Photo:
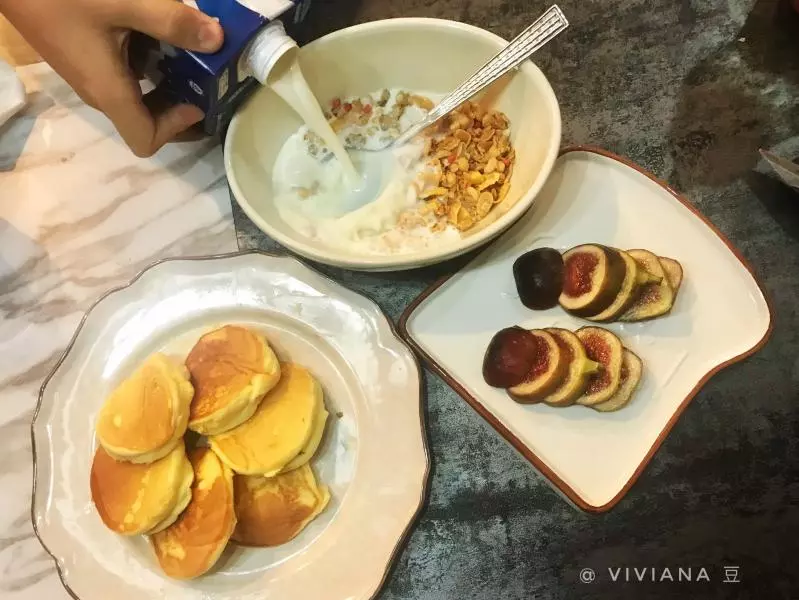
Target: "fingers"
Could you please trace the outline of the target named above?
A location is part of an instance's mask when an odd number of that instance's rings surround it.
[[[136,31],[131,31],[129,35],[125,37],[122,49],[122,57],[127,57],[128,65],[138,80],[144,79],[148,54],[153,48],[157,49],[158,42]]]
[[[104,38],[92,54],[92,72],[88,85],[83,86],[82,97],[93,106],[105,113],[134,154],[140,157],[150,157],[166,143],[176,138],[204,118],[202,110],[192,105],[169,106],[160,93],[149,94],[144,99],[137,78],[128,63],[127,34],[119,32]],[[218,47],[222,40],[221,28],[215,21],[206,15],[175,0],[123,0],[114,4],[114,13],[119,21],[116,27],[136,30],[174,45],[194,49],[201,49],[200,32],[210,23],[217,39],[205,48]]]
[[[222,46],[224,34],[221,27],[217,21],[201,12],[176,0],[139,0],[129,1],[123,0],[117,4],[116,10],[119,27],[135,30],[178,47],[203,52],[214,52]]]
[[[162,146],[171,141],[187,141],[193,139],[198,139],[202,137],[201,133],[191,132],[190,128],[202,120],[204,116],[203,112],[195,106],[187,104],[181,104],[169,107],[164,111],[155,115],[155,121],[154,152]]]
[[[98,69],[95,74],[103,83],[102,87],[93,95],[94,105],[108,116],[125,142],[137,157],[150,157],[165,144],[201,120],[204,115],[198,107],[187,105],[167,106],[156,94],[147,101],[152,107],[152,112],[142,97],[138,83],[128,69],[120,63],[110,61],[103,65],[97,65]]]
[[[172,141],[191,141],[202,139],[204,135],[201,129],[192,127],[203,119],[204,115],[201,110],[189,104],[175,105],[162,87],[157,87],[144,96],[142,100],[155,121],[156,135],[156,141],[162,144]]]
[[[182,104],[169,107],[155,114],[151,114],[139,98],[123,104],[106,107],[101,107],[114,124],[123,139],[135,155],[143,158],[151,156],[157,152],[162,146],[178,137],[202,119],[204,114],[199,108],[186,104]]]

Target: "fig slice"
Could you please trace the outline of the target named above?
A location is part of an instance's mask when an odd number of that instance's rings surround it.
[[[623,347],[621,342],[615,334],[603,328],[589,326],[577,330],[576,334],[585,348],[588,358],[601,364],[602,369],[590,377],[584,394],[575,401],[579,404],[589,406],[607,401],[614,395],[620,386],[621,370],[623,359]]]
[[[629,308],[636,299],[641,287],[648,283],[659,283],[661,278],[651,274],[638,263],[629,253],[618,250],[625,264],[625,274],[621,288],[610,306],[598,314],[584,317],[588,320],[599,322],[609,322],[615,320]]]
[[[535,249],[527,252],[518,257],[513,264],[513,275],[520,301],[528,308],[535,310],[544,310],[557,306],[559,297],[563,290],[564,276],[564,264],[562,255],[557,249],[543,247]]]
[[[643,365],[641,359],[633,352],[625,348],[623,354],[619,388],[615,394],[608,400],[599,404],[592,405],[591,408],[600,412],[610,412],[618,410],[622,408],[628,404],[637,388],[642,376]]]
[[[665,257],[658,257],[669,283],[672,288],[675,298],[681,286],[684,275],[682,265],[677,260]]]
[[[569,249],[563,256],[565,271],[563,290],[558,301],[566,311],[576,316],[585,317],[599,314],[611,305],[620,292],[626,273],[625,261],[616,249],[596,244],[586,244]]]
[[[664,315],[670,311],[674,300],[674,293],[658,257],[647,250],[636,249],[627,251],[642,267],[660,279],[660,281],[648,283],[643,286],[637,298],[625,312],[620,316],[619,321],[641,321]]]
[[[507,388],[522,383],[533,368],[539,351],[539,344],[535,337],[527,330],[517,326],[513,326],[501,330],[494,335],[488,345],[483,361],[482,374],[487,384],[494,387]]]
[[[568,406],[572,404],[584,393],[591,375],[600,369],[600,364],[589,359],[579,338],[571,331],[560,328],[548,328],[544,329],[555,338],[568,365],[566,377],[559,387],[550,394],[543,398],[544,402],[552,406]]]
[[[538,348],[533,366],[522,383],[509,388],[508,391],[512,398],[521,403],[532,403],[539,402],[559,387],[565,378],[568,370],[568,363],[553,335],[543,330],[535,329],[529,332],[535,337]]]

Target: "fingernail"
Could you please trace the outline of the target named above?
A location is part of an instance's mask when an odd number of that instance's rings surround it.
[[[219,24],[215,22],[205,24],[201,27],[198,34],[199,43],[203,50],[214,51],[219,47],[221,39],[221,33]]]

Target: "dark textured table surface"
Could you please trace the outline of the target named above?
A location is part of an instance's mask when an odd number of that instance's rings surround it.
[[[435,375],[425,371],[427,429],[433,464],[429,499],[382,592],[384,600],[414,599],[647,598],[799,598],[799,261],[799,196],[766,176],[758,162],[758,148],[778,148],[793,158],[799,154],[799,22],[773,0],[560,0],[572,27],[535,57],[552,84],[562,107],[564,143],[593,143],[630,158],[683,192],[744,253],[773,301],[775,329],[769,344],[752,358],[715,376],[693,401],[637,483],[611,513],[599,515],[582,514],[555,494],[541,476]],[[549,6],[542,0],[314,0],[309,38],[358,22],[401,16],[435,16],[477,24],[509,39]],[[395,322],[410,300],[437,277],[459,267],[460,261],[406,274],[367,274],[320,268],[346,285],[372,296]],[[711,582],[612,583],[607,568],[670,568],[706,568]],[[240,247],[276,250],[277,246],[236,211]],[[738,583],[724,583],[724,566],[739,566]],[[595,568],[598,578],[591,584],[579,583],[582,568]]]

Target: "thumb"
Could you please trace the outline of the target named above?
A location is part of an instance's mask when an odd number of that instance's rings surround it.
[[[179,0],[133,0],[135,1],[117,3],[118,9],[116,24],[120,27],[134,30],[181,48],[203,52],[214,52],[221,47],[224,37],[222,28],[216,20],[193,8],[185,5]]]

